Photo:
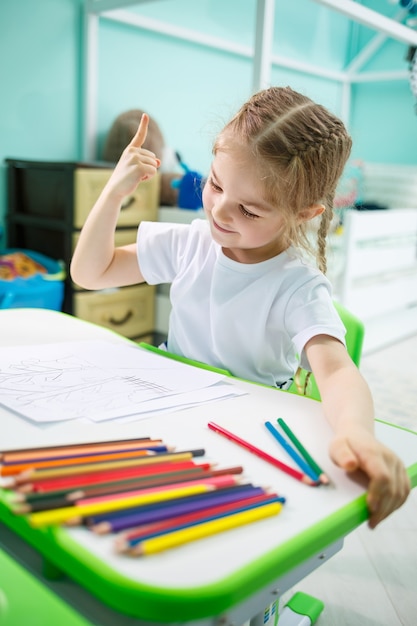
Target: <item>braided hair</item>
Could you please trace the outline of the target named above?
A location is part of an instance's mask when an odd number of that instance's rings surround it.
[[[213,150],[227,149],[228,140],[237,141],[250,150],[262,175],[265,197],[287,216],[287,243],[315,253],[318,266],[324,274],[327,270],[326,255],[326,239],[333,216],[333,205],[336,187],[350,153],[352,141],[342,121],[322,106],[288,87],[272,87],[254,94],[241,108],[225,127],[216,140]],[[306,230],[306,222],[300,219],[302,211],[316,204],[322,204],[325,208],[321,216],[317,234],[317,247],[312,246]]]

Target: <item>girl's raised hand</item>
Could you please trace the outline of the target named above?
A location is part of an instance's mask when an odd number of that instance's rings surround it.
[[[156,157],[154,153],[142,147],[146,139],[149,122],[149,115],[143,114],[135,135],[123,152],[110,179],[109,183],[116,194],[123,198],[133,193],[139,183],[149,179],[155,175],[160,164],[160,160]]]

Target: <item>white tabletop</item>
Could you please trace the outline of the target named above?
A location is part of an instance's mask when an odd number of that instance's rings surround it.
[[[98,537],[81,527],[67,531],[71,538],[111,568],[132,580],[148,585],[174,589],[190,589],[225,581],[231,576],[250,579],[251,569],[256,572],[260,563],[279,562],[279,555],[305,548],[310,536],[320,550],[325,544],[327,531],[340,526],[340,536],[346,533],[339,521],[345,512],[363,508],[364,486],[347,476],[332,463],[327,452],[332,433],[322,414],[320,402],[248,383],[232,381],[246,391],[246,395],[219,401],[183,411],[159,415],[152,418],[124,424],[110,423],[91,423],[75,420],[41,426],[17,415],[0,406],[1,441],[4,448],[146,436],[159,437],[180,449],[205,448],[207,460],[218,462],[219,466],[244,465],[246,478],[255,484],[269,487],[288,499],[280,515],[143,559],[129,559],[116,554],[113,548],[114,536]],[[113,342],[126,341],[113,332],[67,315],[48,310],[11,309],[0,311],[0,345],[7,346],[40,344],[39,350],[46,343],[97,338]],[[285,462],[290,462],[263,425],[267,419],[274,423],[278,417],[284,418],[306,444],[307,448],[331,479],[331,487],[308,487],[208,429],[207,421],[215,421]],[[377,423],[377,435],[400,455],[408,467],[417,463],[417,436],[401,429]]]

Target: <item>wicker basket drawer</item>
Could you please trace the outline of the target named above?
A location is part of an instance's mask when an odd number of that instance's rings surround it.
[[[74,171],[74,228],[82,228],[87,216],[112,173],[112,169],[79,168]],[[135,226],[141,221],[156,221],[159,202],[160,178],[158,174],[151,179],[140,184],[132,195],[126,199],[122,207],[117,226]]]
[[[133,338],[148,333],[152,333],[154,329],[155,287],[144,284],[131,287],[125,287],[120,289],[96,292],[79,292],[74,294],[74,314],[78,317],[111,329],[127,337]]]

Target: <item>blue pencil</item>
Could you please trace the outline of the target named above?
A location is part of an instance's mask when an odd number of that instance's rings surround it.
[[[149,538],[158,536],[217,519],[262,506],[275,502],[285,503],[285,498],[277,496],[277,494],[269,494],[265,493],[264,496],[252,498],[248,500],[239,501],[235,503],[221,507],[210,507],[205,511],[192,515],[184,516],[190,518],[196,518],[182,521],[175,523],[175,517],[172,521],[172,524],[164,528],[150,528],[147,532],[146,527],[143,532],[138,531],[136,536],[126,538],[122,536],[117,543],[118,547],[128,549],[133,547],[142,541]]]
[[[294,461],[304,473],[308,475],[314,482],[319,482],[319,477],[311,468],[306,462],[294,449],[272,424],[272,423],[268,421],[264,423],[266,427],[278,442],[291,457]]]

